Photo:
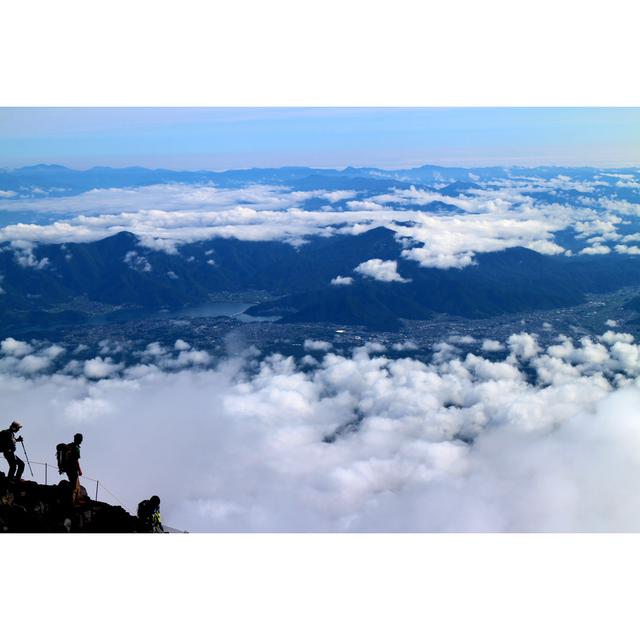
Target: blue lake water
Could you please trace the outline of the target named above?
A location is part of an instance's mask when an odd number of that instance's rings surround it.
[[[151,319],[170,319],[181,318],[216,317],[227,316],[243,322],[268,322],[277,320],[280,316],[260,317],[251,316],[244,313],[249,307],[253,306],[256,302],[235,302],[221,301],[219,302],[210,302],[179,309],[152,311],[140,309],[125,309],[109,314],[112,320],[121,321]],[[107,318],[101,318],[98,323],[104,322]]]
[[[211,302],[178,310],[165,311],[161,311],[153,315],[156,317],[165,317],[169,318],[186,317],[192,318],[203,317],[213,317],[228,316],[243,322],[268,322],[278,319],[278,316],[264,317],[251,316],[244,313],[245,311],[256,303],[239,302],[223,302]]]

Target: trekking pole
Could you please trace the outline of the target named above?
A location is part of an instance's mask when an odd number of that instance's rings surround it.
[[[24,447],[24,443],[21,439],[21,444],[24,452],[27,463],[32,476],[34,475],[29,461],[25,446]]]

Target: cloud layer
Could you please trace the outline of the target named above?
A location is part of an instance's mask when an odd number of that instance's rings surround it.
[[[14,214],[48,215],[45,222],[13,223],[0,228],[0,241],[12,242],[16,257],[24,267],[45,268],[34,260],[30,248],[34,242],[53,243],[94,241],[125,230],[138,235],[145,246],[174,253],[177,245],[217,237],[247,240],[278,240],[298,244],[311,235],[358,234],[380,225],[393,230],[405,247],[403,256],[429,268],[463,268],[474,263],[476,254],[520,246],[547,254],[572,254],[555,236],[566,230],[580,242],[580,254],[603,255],[613,252],[631,254],[639,253],[637,223],[640,207],[634,200],[635,182],[624,179],[626,198],[611,195],[613,177],[604,175],[590,181],[559,177],[492,180],[465,186],[453,196],[446,184],[423,187],[395,188],[376,194],[347,190],[293,190],[282,186],[248,185],[244,188],[222,189],[207,185],[164,184],[130,189],[96,189],[74,196],[2,201],[2,209]]]
[[[347,355],[334,354],[331,343],[310,341],[304,346],[314,354],[297,361],[279,354],[263,357],[253,349],[217,362],[181,339],[170,345],[152,343],[127,366],[119,359],[117,346],[104,344],[103,356],[65,361],[58,346],[5,339],[0,346],[0,397],[4,422],[21,419],[31,459],[52,461],[54,444],[81,430],[85,435],[83,458],[86,474],[99,479],[131,508],[153,492],[161,495],[166,522],[195,531],[636,531],[640,529],[639,497],[633,489],[640,479],[639,384],[640,350],[629,334],[611,332],[576,342],[562,336],[544,349],[533,334],[512,335],[504,351],[499,343],[487,341],[478,348],[464,336],[436,349],[430,363],[398,355],[412,344],[394,344],[392,358],[381,344],[368,344]],[[489,359],[484,352],[496,352],[497,359]]]

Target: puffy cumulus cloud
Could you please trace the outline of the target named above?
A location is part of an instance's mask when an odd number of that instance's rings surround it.
[[[200,366],[205,367],[212,362],[212,358],[210,354],[203,350],[190,349],[180,351],[177,358],[173,360],[162,360],[159,364],[164,367],[171,368],[197,367]]]
[[[372,346],[355,349],[350,356],[326,353],[321,360],[308,359],[304,371],[293,358],[275,354],[261,360],[238,358],[223,360],[215,368],[163,371],[154,364],[133,364],[116,377],[95,380],[60,373],[30,377],[0,373],[0,406],[23,422],[32,460],[52,462],[54,445],[80,428],[85,436],[83,455],[85,473],[98,478],[132,510],[139,500],[155,493],[162,497],[164,522],[194,531],[637,531],[640,527],[640,498],[630,489],[640,480],[640,435],[635,418],[640,410],[637,347],[627,342],[603,343],[587,339],[575,345],[565,338],[544,351],[523,333],[506,342],[528,360],[525,368],[520,359],[489,360],[471,353],[428,363],[410,358],[390,359]],[[153,342],[143,353],[156,360],[169,356],[171,350]]]
[[[630,202],[617,198],[608,198],[604,197],[597,200],[597,204],[606,211],[615,215],[636,216],[640,215],[640,203]]]
[[[623,220],[620,217],[612,215],[606,215],[601,218],[588,220],[583,222],[576,222],[574,226],[579,238],[585,238],[596,235],[602,240],[613,239],[617,239],[621,237],[617,230],[617,224]]]
[[[504,349],[504,347],[500,341],[489,339],[484,339],[482,342],[481,349],[486,352],[495,352],[500,351]]]
[[[0,353],[6,357],[0,358],[0,372],[12,372],[26,376],[38,375],[48,370],[65,351],[64,347],[54,344],[44,347],[36,341],[28,343],[10,338],[6,338],[0,342]]]
[[[16,240],[11,242],[11,247],[14,251],[14,256],[17,263],[24,268],[31,268],[39,270],[46,268],[49,264],[49,259],[46,257],[39,259],[34,255],[34,244],[31,242],[23,240]]]
[[[7,355],[19,357],[29,354],[33,351],[33,347],[28,343],[16,340],[12,337],[8,337],[0,342],[0,349],[4,355]]]
[[[53,360],[57,358],[62,355],[66,351],[64,347],[54,344],[42,349],[40,352],[41,355],[50,359]]]
[[[598,244],[591,245],[593,246],[586,247],[579,252],[580,254],[589,255],[604,255],[608,254],[612,251],[609,246]]]
[[[337,276],[331,280],[330,283],[331,285],[340,286],[347,286],[353,284],[353,277]]]
[[[153,269],[151,265],[145,257],[140,255],[135,251],[128,251],[123,259],[125,263],[132,269],[136,271],[149,272]]]
[[[40,372],[48,368],[51,363],[51,359],[44,356],[40,356],[31,354],[22,358],[18,366],[19,371],[28,374],[32,374]]]
[[[521,333],[511,335],[507,341],[511,354],[511,358],[519,359],[525,361],[529,360],[538,354],[540,350],[540,347],[537,341],[537,337],[535,334]]]
[[[123,368],[123,364],[114,363],[111,358],[104,359],[98,356],[90,360],[85,361],[83,367],[83,372],[86,377],[92,379],[97,379],[108,378]]]
[[[393,282],[406,283],[411,281],[402,277],[397,270],[397,261],[393,260],[370,259],[358,265],[354,270],[354,272],[373,279],[384,282]]]
[[[175,254],[180,244],[218,237],[245,240],[280,240],[297,246],[313,235],[358,234],[381,225],[394,231],[405,246],[404,255],[426,267],[461,268],[473,264],[476,254],[521,246],[546,254],[572,254],[554,241],[554,233],[569,228],[595,246],[586,253],[605,253],[605,241],[629,242],[619,233],[619,227],[628,221],[623,216],[638,215],[640,205],[616,199],[577,197],[572,205],[536,199],[536,193],[554,194],[565,189],[588,191],[585,184],[557,177],[548,179],[515,179],[486,182],[454,197],[440,191],[414,188],[397,189],[362,200],[349,199],[344,210],[327,205],[317,210],[302,209],[311,198],[319,198],[333,204],[357,196],[355,192],[318,190],[302,192],[289,190],[281,186],[251,185],[241,189],[219,189],[210,185],[156,185],[134,189],[99,189],[75,196],[9,201],[10,210],[55,213],[68,217],[45,224],[12,224],[0,229],[0,242],[49,243],[96,240],[123,231],[135,233],[143,247]],[[32,248],[16,249],[16,256],[26,267],[45,268],[46,262],[36,261]],[[421,211],[420,207],[439,202],[454,208],[454,213]],[[340,275],[333,284],[347,284]]]
[[[611,345],[617,342],[627,343],[631,343],[635,341],[634,335],[627,333],[620,333],[609,330],[600,336],[600,340],[605,343]],[[615,327],[617,323],[612,324],[614,325],[609,324],[610,321],[607,321],[606,325]]]
[[[567,225],[561,220],[507,217],[491,214],[468,216],[432,216],[424,214],[418,214],[417,224],[411,228],[399,227],[396,231],[399,236],[422,245],[408,248],[403,251],[403,256],[419,262],[422,266],[441,268],[462,268],[473,264],[476,253],[497,251],[518,246],[522,246],[542,253],[555,254],[563,253],[564,249],[552,241],[552,233]]]
[[[640,255],[640,246],[634,245],[630,246],[625,244],[619,244],[615,246],[615,251],[622,254],[635,255]]]
[[[305,339],[303,346],[305,350],[314,351],[327,351],[331,350],[333,346],[330,342],[319,340]]]

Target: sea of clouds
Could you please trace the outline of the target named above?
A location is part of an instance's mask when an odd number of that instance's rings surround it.
[[[330,342],[308,340],[305,357],[264,356],[254,348],[219,359],[180,340],[167,346],[156,342],[135,353],[135,364],[125,364],[116,344],[104,345],[100,356],[80,347],[71,355],[58,345],[5,339],[0,342],[0,404],[2,421],[20,420],[31,460],[53,462],[56,442],[68,441],[77,430],[85,434],[82,462],[86,476],[97,478],[130,509],[149,494],[160,494],[165,523],[192,531],[290,531],[339,532],[366,531],[640,531],[640,498],[635,489],[640,481],[640,349],[631,335],[608,330],[600,336],[574,341],[562,335],[543,348],[534,334],[513,334],[505,343],[462,336],[437,345],[427,362],[410,355],[415,345],[401,343],[388,350],[374,342],[338,354]]]
[[[603,185],[611,186],[612,175],[603,175],[607,180],[573,180],[563,175],[547,179],[492,180],[452,197],[433,187],[395,188],[386,193],[371,196],[355,191],[295,191],[282,186],[254,185],[231,189],[206,185],[162,184],[136,188],[94,189],[77,195],[31,199],[9,199],[2,202],[2,210],[14,214],[42,215],[44,220],[10,224],[0,228],[0,242],[11,242],[18,260],[37,243],[88,242],[126,231],[136,234],[144,246],[176,254],[181,244],[219,237],[246,240],[278,240],[299,244],[312,235],[357,234],[382,225],[396,232],[397,239],[405,246],[403,255],[426,267],[461,268],[473,264],[476,254],[520,246],[548,254],[572,254],[556,240],[554,234],[567,228],[586,243],[583,254],[640,253],[639,234],[624,231],[626,226],[640,215],[640,205],[600,190]],[[624,193],[638,191],[634,174],[614,176]],[[436,203],[454,207],[449,211],[425,212],[424,207]],[[40,268],[37,261],[23,261],[23,266]],[[306,205],[319,199],[327,204],[312,207]]]

